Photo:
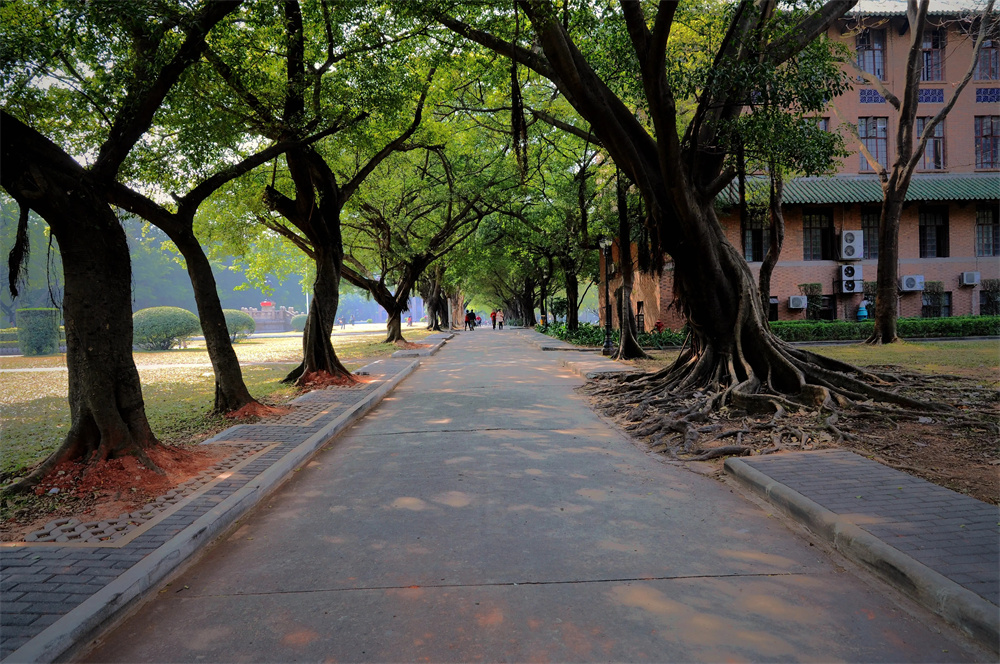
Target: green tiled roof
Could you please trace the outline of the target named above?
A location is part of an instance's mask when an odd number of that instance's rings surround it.
[[[785,183],[783,195],[785,205],[824,204],[878,203],[882,201],[882,192],[877,176],[841,176],[796,178]],[[905,200],[910,201],[976,201],[1000,199],[1000,173],[984,173],[980,174],[959,174],[913,175]],[[755,176],[747,180],[748,197],[752,196],[758,200],[766,200],[769,185],[766,178]],[[718,198],[721,205],[735,205],[738,201],[738,184],[734,181]]]

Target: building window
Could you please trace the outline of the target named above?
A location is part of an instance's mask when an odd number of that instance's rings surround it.
[[[976,168],[985,169],[992,169],[1000,167],[1000,115],[974,116],[975,138]]]
[[[978,80],[996,80],[1000,79],[1000,58],[998,58],[999,49],[997,40],[984,40],[977,62],[975,78]]]
[[[928,207],[920,209],[919,216],[919,254],[921,258],[949,257],[949,232],[947,208],[941,207]]]
[[[859,33],[856,38],[857,65],[859,69],[870,74],[881,80],[885,80],[885,30],[879,29],[866,29]]]
[[[803,260],[833,260],[833,238],[834,234],[832,212],[828,210],[820,210],[816,211],[807,211],[803,213]]]
[[[998,212],[995,206],[980,205],[977,209],[976,222],[976,255],[983,257],[993,257],[1000,256],[1000,219],[998,219]]]
[[[863,259],[878,259],[878,245],[880,217],[881,213],[879,209],[875,208],[864,208],[861,213],[861,224],[863,236]]]
[[[925,30],[922,47],[922,62],[921,81],[938,81],[943,80],[942,73],[942,63],[947,31],[940,29]]]
[[[944,122],[939,122],[934,128],[933,132],[926,145],[922,157],[921,168],[927,170],[940,170],[944,168]],[[916,120],[916,138],[918,142],[923,133],[925,126],[929,123],[932,118],[928,117],[918,117]]]
[[[888,163],[887,154],[887,117],[860,117],[858,123],[858,134],[868,151],[882,167],[886,168]],[[865,155],[860,154],[860,170],[869,172],[873,170]]]
[[[816,120],[817,128],[823,131],[829,131],[829,117],[817,117]]]
[[[779,321],[779,315],[778,311],[779,307],[779,298],[774,296],[770,296],[769,301],[768,321]]]
[[[746,221],[743,232],[743,244],[744,258],[749,262],[762,262],[769,248],[770,233],[769,228],[769,212],[766,207],[748,207]]]
[[[1000,292],[985,290],[980,290],[979,297],[979,303],[980,305],[979,314],[983,316],[991,316],[1000,315]]]
[[[951,292],[924,292],[922,295],[922,305],[921,316],[924,318],[930,318],[951,317]]]

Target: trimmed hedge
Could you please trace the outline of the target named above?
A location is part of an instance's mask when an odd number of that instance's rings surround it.
[[[902,338],[930,338],[953,337],[994,336],[1000,335],[1000,316],[961,316],[940,318],[898,318],[897,323],[897,333]],[[868,338],[873,333],[874,321],[837,321],[775,321],[770,324],[772,331],[781,339],[791,342],[824,341],[860,341]]]
[[[17,342],[23,354],[27,356],[43,355],[58,352],[60,343],[59,318],[59,310],[55,308],[33,308],[29,309],[17,309],[16,315],[18,323],[17,334]]]
[[[534,328],[538,331],[577,345],[590,346],[603,346],[605,337],[604,327],[589,323],[580,323],[577,331],[569,331],[565,324],[555,324],[546,327],[539,325]],[[641,346],[659,348],[680,346],[684,341],[685,333],[668,330],[661,332],[648,332],[639,334],[637,340]],[[612,330],[612,343],[617,345],[619,338],[619,330]]]
[[[292,317],[290,321],[290,324],[293,329],[298,332],[303,332],[308,318],[307,314],[299,314]]]
[[[255,321],[249,313],[238,310],[230,309],[224,309],[223,312],[225,317],[227,329],[232,342],[237,343],[246,339],[255,332],[256,326]]]
[[[898,318],[897,331],[901,338],[931,338],[954,337],[1000,336],[1000,316],[961,316],[941,318]],[[770,323],[771,330],[780,338],[789,342],[837,341],[859,341],[869,338],[874,328],[874,321],[775,321]],[[601,326],[582,322],[575,333],[567,330],[565,325],[535,326],[537,331],[577,345],[590,346],[602,346],[604,342],[604,331]],[[659,333],[642,333],[637,336],[640,346],[660,348],[681,346],[686,336],[685,331],[678,332],[665,330]],[[619,335],[618,330],[612,330],[612,342],[617,345]]]
[[[168,350],[176,344],[200,331],[200,323],[198,317],[186,310],[176,307],[153,307],[138,311],[133,316],[133,345],[141,349],[150,350]]]

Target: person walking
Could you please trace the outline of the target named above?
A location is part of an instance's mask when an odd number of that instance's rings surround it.
[[[492,327],[495,331],[497,327],[497,312],[496,310],[492,310],[490,316],[492,323]]]
[[[496,317],[499,328],[501,330],[503,329],[504,321],[504,314],[502,310],[499,310]]]

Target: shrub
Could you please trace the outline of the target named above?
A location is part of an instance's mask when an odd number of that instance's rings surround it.
[[[898,318],[897,331],[901,338],[922,338],[1000,336],[1000,316],[963,316],[940,318]],[[793,321],[775,321],[770,323],[771,331],[786,342],[850,341],[860,341],[866,339],[873,333],[874,321],[829,321],[797,320]],[[601,326],[582,322],[575,333],[567,330],[565,325],[535,326],[537,331],[577,345],[590,346],[602,346],[604,342],[604,331]],[[653,332],[638,334],[638,341],[641,346],[661,348],[682,345],[686,336],[686,331],[665,330],[659,333]],[[618,329],[612,332],[612,344],[617,344],[619,335]]]
[[[58,352],[60,336],[58,320],[59,316],[58,308],[33,308],[31,309],[18,309],[16,313],[18,325],[17,332],[17,341],[22,353],[26,355],[43,355]]]
[[[373,319],[371,318],[370,318],[366,320],[365,323],[373,323]]]
[[[255,321],[250,314],[239,310],[229,309],[224,309],[223,312],[225,317],[227,329],[232,342],[235,343],[245,340],[255,331],[256,327]]]
[[[192,312],[176,307],[153,307],[138,311],[133,316],[133,343],[136,347],[147,350],[168,350],[175,345],[198,332],[200,328],[199,319]]]
[[[940,318],[897,318],[897,332],[901,338],[928,338],[1000,335],[1000,316],[963,316]],[[781,339],[792,342],[827,341],[860,341],[868,338],[873,333],[874,321],[776,321],[770,323],[771,330]]]
[[[290,319],[290,324],[293,329],[298,332],[303,332],[308,318],[307,314],[297,314]]]

